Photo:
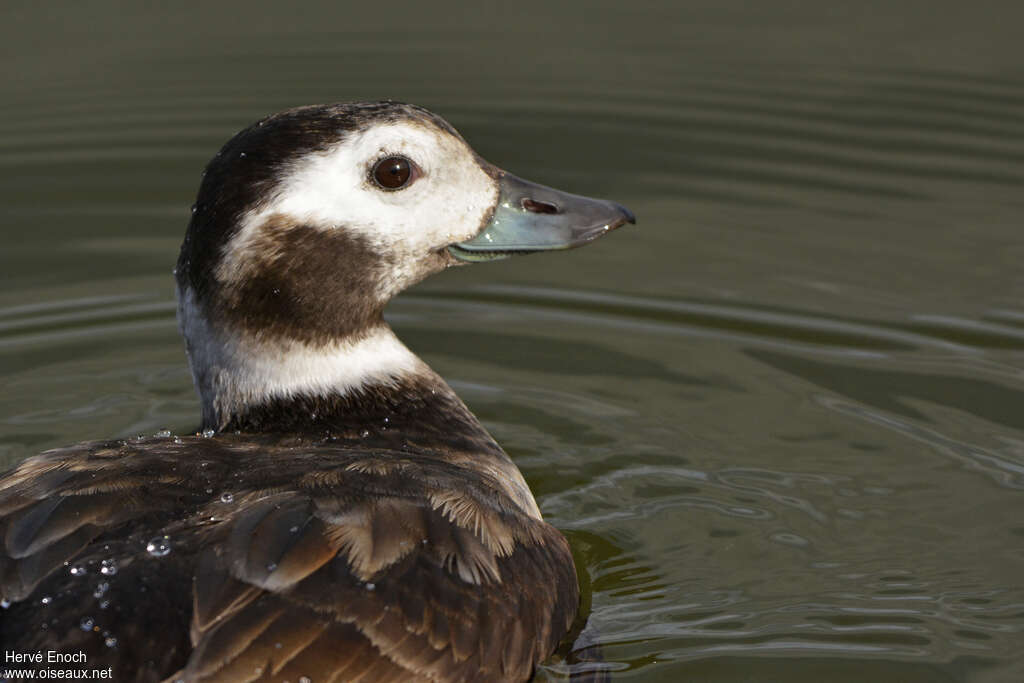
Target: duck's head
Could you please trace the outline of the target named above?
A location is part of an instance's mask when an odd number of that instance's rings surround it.
[[[351,388],[417,370],[415,358],[406,359],[381,319],[383,308],[396,293],[449,265],[505,258],[515,254],[578,247],[635,218],[620,204],[565,193],[517,178],[481,159],[447,122],[420,107],[388,102],[303,107],[273,115],[236,134],[207,166],[176,269],[181,324],[204,411],[204,425],[219,426],[232,411],[270,395]],[[355,359],[352,352],[362,344],[363,354]]]

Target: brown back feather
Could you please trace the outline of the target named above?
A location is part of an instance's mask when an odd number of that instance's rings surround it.
[[[20,650],[77,648],[88,652],[90,667],[113,666],[117,680],[158,680],[167,677],[198,681],[297,680],[303,675],[315,681],[526,680],[566,633],[576,613],[579,589],[566,541],[554,528],[524,513],[489,475],[440,456],[248,437],[95,443],[30,458],[0,482],[0,595],[14,604],[0,615],[0,635],[5,646]],[[172,551],[164,556],[146,551],[147,542],[165,538]],[[117,647],[106,647],[104,630],[118,639]],[[95,620],[95,629],[83,632],[82,618]]]

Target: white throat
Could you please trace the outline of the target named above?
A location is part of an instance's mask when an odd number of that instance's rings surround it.
[[[362,333],[321,346],[312,346],[298,341],[266,340],[245,338],[213,327],[207,322],[191,291],[179,292],[179,323],[186,341],[189,360],[202,403],[203,424],[221,427],[234,415],[249,407],[261,405],[269,400],[303,396],[344,396],[370,386],[393,386],[403,378],[435,374],[427,365],[408,349],[384,323]]]

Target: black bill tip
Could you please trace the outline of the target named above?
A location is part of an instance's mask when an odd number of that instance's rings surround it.
[[[613,202],[613,203],[621,212],[624,216],[627,223],[636,225],[636,217],[634,213],[626,207],[620,204]]]

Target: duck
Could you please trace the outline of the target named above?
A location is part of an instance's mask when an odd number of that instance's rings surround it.
[[[580,590],[566,537],[546,522],[520,470],[446,382],[398,339],[383,317],[385,306],[399,291],[450,267],[583,246],[636,218],[619,203],[575,195],[521,179],[487,162],[441,117],[413,104],[383,101],[305,106],[267,116],[233,136],[206,166],[175,270],[178,320],[202,412],[197,433],[79,443],[28,457],[0,479],[0,640],[8,653],[77,653],[83,668],[106,670],[115,681],[292,681],[527,681],[570,630],[579,610]]]

